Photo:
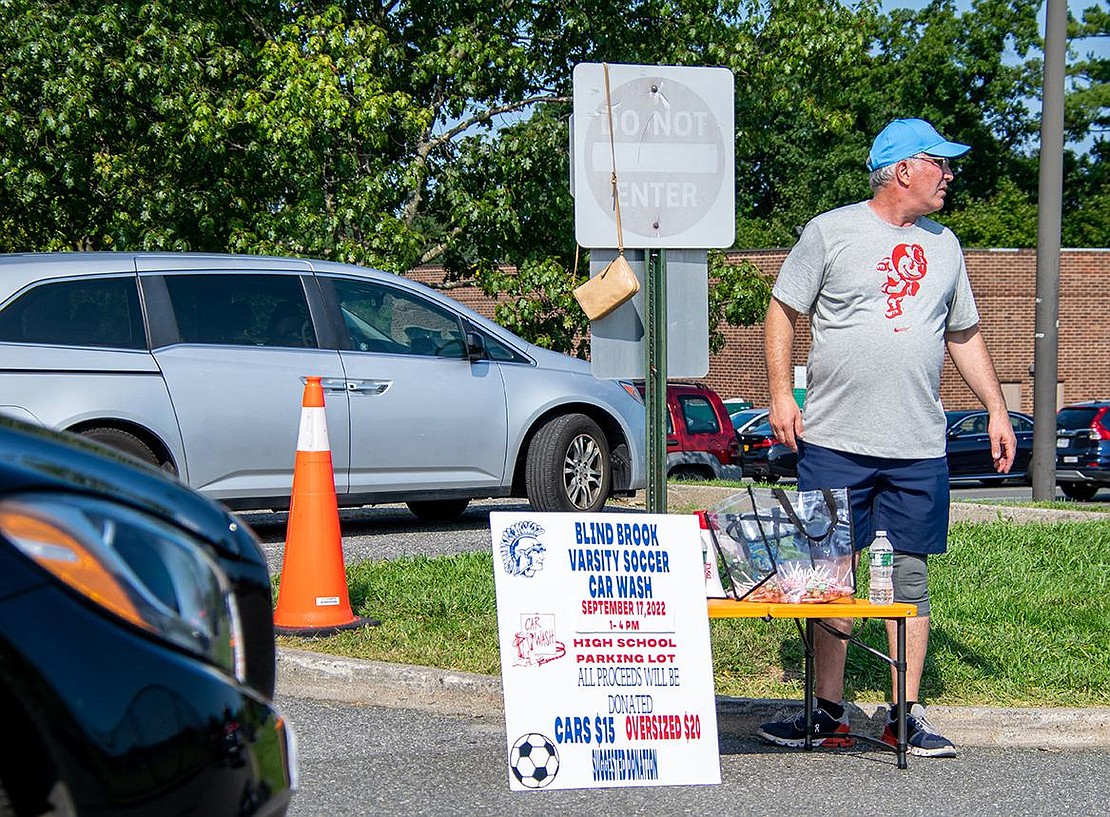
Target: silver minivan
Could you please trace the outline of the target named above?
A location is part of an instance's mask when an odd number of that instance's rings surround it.
[[[612,494],[628,494],[644,486],[644,408],[634,384],[594,378],[586,362],[531,345],[452,299],[406,278],[368,268],[306,259],[178,253],[0,254],[0,412],[95,439],[179,475],[184,482],[235,509],[288,507],[305,377],[321,376],[337,492],[341,506],[403,502],[422,518],[451,518],[463,512],[471,498],[525,496],[537,511],[597,511]]]

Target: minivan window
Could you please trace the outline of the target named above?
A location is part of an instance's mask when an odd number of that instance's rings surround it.
[[[147,344],[135,279],[131,276],[43,283],[24,293],[0,311],[0,341],[6,342],[132,349],[146,348]]]
[[[165,280],[181,341],[187,343],[297,348],[316,348],[318,344],[302,283],[298,276],[223,273],[167,275]]]
[[[466,357],[466,349],[459,320],[455,315],[433,303],[405,291],[371,282],[335,278],[333,284],[352,349],[362,351],[462,359]]]

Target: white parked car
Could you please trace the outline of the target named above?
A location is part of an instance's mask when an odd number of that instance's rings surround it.
[[[78,253],[0,255],[0,412],[93,438],[176,473],[188,484],[233,508],[280,508],[288,505],[304,381],[313,375],[323,378],[329,436],[340,504],[355,505],[403,501],[420,517],[447,518],[460,514],[472,498],[522,496],[538,511],[597,511],[611,494],[631,493],[644,485],[644,407],[634,384],[594,378],[588,363],[532,345],[446,296],[402,277],[362,267],[302,259],[200,254]]]

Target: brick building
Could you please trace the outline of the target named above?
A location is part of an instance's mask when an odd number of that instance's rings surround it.
[[[1009,407],[1032,414],[1036,275],[1036,249],[1015,250],[965,250],[967,268],[981,318],[981,329],[993,358]],[[1058,402],[1110,397],[1110,287],[1101,282],[1110,274],[1110,249],[1064,249],[1061,254],[1059,289]],[[726,347],[710,359],[710,370],[706,382],[725,397],[741,396],[765,406],[768,399],[761,326],[740,328],[725,327]],[[951,361],[946,359],[941,382],[941,399],[948,409],[975,408],[979,402],[963,382]],[[730,252],[730,258],[746,258],[770,275],[776,274],[788,250]],[[803,317],[799,322],[794,355],[794,365],[804,365],[809,347],[808,328]]]
[[[965,250],[967,267],[981,317],[981,326],[1010,407],[1032,414],[1036,275],[1036,250],[969,250]],[[1110,249],[1064,249],[1061,254],[1059,290],[1058,399],[1060,403],[1093,398],[1110,398],[1110,284]],[[768,399],[761,326],[738,328],[723,326],[726,344],[722,351],[710,357],[710,370],[705,382],[725,397],[745,397],[757,405],[767,405]],[[949,359],[942,373],[941,398],[948,409],[974,408],[979,405]],[[729,252],[730,260],[748,259],[768,275],[777,275],[787,249]],[[494,302],[475,288],[463,286],[448,293],[480,313],[492,317]],[[794,365],[804,365],[809,347],[809,332],[804,317],[799,322],[794,351]],[[433,284],[443,279],[441,268],[423,267],[410,273],[411,278]]]

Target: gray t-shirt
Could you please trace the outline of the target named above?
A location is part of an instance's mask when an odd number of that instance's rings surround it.
[[[950,230],[922,216],[912,227],[893,226],[880,218],[865,201],[823,213],[811,220],[784,262],[773,290],[774,297],[801,313],[809,313],[812,336],[803,413],[806,442],[842,451],[898,459],[932,458],[945,456],[945,419],[939,396],[940,375],[945,355],[944,332],[969,328],[979,321],[959,242]]]

